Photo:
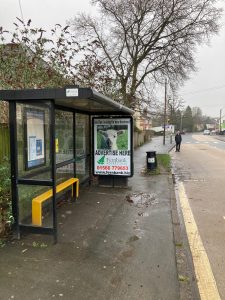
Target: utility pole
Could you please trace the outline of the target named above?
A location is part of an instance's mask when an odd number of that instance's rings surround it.
[[[19,1],[19,5],[21,17],[22,21],[24,22],[23,12],[22,7],[21,0],[17,0]]]
[[[180,125],[180,130],[182,133],[183,129],[183,113],[181,110],[181,114]]]
[[[222,109],[220,109],[220,113],[219,126],[219,133],[221,133],[221,125],[222,119],[221,121],[222,117]]]
[[[165,79],[165,92],[164,107],[164,124],[163,128],[164,126],[163,135],[163,145],[165,145],[165,135],[166,129],[165,131],[166,127],[166,118],[167,102],[167,79]]]

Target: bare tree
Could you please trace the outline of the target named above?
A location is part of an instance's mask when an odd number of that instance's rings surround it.
[[[120,86],[121,101],[126,105],[130,107],[135,107],[137,95],[147,87],[150,81],[160,83],[164,82],[165,77],[169,78],[171,82],[181,82],[187,78],[190,71],[196,70],[193,55],[197,45],[202,43],[208,41],[213,34],[217,33],[219,28],[218,21],[221,15],[221,9],[215,7],[215,0],[106,0],[93,0],[92,3],[98,5],[100,9],[100,14],[98,18],[82,14],[69,22],[73,25],[80,37],[84,37],[97,42],[99,46],[98,56],[109,63]]]
[[[102,60],[97,54],[97,48],[99,48],[98,42],[96,45],[96,41],[89,41],[83,51],[84,52],[82,56],[80,54],[78,63],[75,66],[75,72],[72,77],[72,81],[77,84],[80,84],[81,86],[85,86],[96,89],[100,92],[109,96],[116,95],[115,90],[118,89],[118,84],[114,76],[112,76],[113,72],[112,67],[106,60]]]
[[[193,129],[194,131],[198,131],[204,128],[202,128],[203,121],[203,117],[202,110],[198,107],[192,107],[193,124]]]

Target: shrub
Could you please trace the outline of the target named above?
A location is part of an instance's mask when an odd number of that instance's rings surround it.
[[[9,234],[11,226],[13,222],[12,210],[11,201],[11,189],[10,170],[10,166],[9,161],[5,160],[0,165],[0,237],[4,237]]]

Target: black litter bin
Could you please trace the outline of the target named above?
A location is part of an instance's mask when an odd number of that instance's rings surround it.
[[[157,165],[156,151],[147,151],[146,154],[147,152],[146,160],[147,168],[148,170],[152,170],[156,169]]]

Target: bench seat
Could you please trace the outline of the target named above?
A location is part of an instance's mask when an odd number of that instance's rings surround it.
[[[32,199],[32,224],[38,226],[42,226],[42,203],[53,196],[53,189],[51,189],[47,191],[36,197]],[[58,193],[62,191],[70,186],[72,186],[72,197],[74,197],[74,184],[76,184],[76,198],[78,198],[79,194],[79,179],[77,178],[71,178],[61,183],[56,186],[56,193]]]

